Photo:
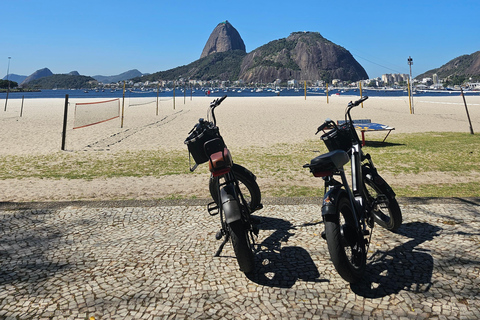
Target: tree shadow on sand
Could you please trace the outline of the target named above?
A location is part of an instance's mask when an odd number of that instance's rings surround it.
[[[423,222],[414,222],[402,225],[399,229],[398,233],[411,239],[411,240],[388,251],[378,251],[374,253],[369,262],[365,273],[365,277],[361,282],[351,285],[351,289],[358,295],[370,298],[378,298],[397,293],[402,290],[420,293],[429,291],[432,285],[432,275],[434,263],[433,258],[428,250],[417,248],[421,243],[432,240],[442,228]]]
[[[52,243],[56,243],[62,235],[61,231],[53,227],[46,224],[42,216],[52,214],[51,210],[41,210],[29,210],[18,212],[14,215],[4,215],[0,220],[0,286],[12,283],[25,283],[23,284],[35,283],[53,276],[54,274],[70,267],[67,263],[52,262],[49,251]]]
[[[280,219],[268,217],[256,217],[260,222],[259,226],[260,230],[275,230],[272,234],[260,243],[257,244],[258,250],[255,257],[256,269],[247,277],[252,281],[261,285],[273,287],[286,288],[291,288],[297,280],[316,282],[326,282],[326,279],[319,279],[320,274],[309,253],[303,248],[296,246],[282,246],[281,244],[287,242],[290,237],[294,235],[291,231],[296,229],[290,222]]]

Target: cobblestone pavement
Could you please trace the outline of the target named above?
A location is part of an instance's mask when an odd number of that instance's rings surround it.
[[[249,278],[239,271],[230,244],[226,246],[221,257],[212,257],[220,243],[214,239],[219,227],[218,217],[209,217],[201,201],[187,205],[150,202],[35,204],[0,204],[0,319],[167,319],[175,318],[232,319],[267,319],[276,318],[301,319],[360,319],[373,318],[412,319],[476,319],[480,317],[480,199],[399,199],[405,222],[396,235],[376,227],[370,249],[366,277],[360,284],[352,286],[340,279],[329,259],[326,243],[319,236],[324,227],[321,222],[320,207],[313,202],[283,203],[271,200],[258,214],[260,221],[259,250],[256,255],[257,271]]]

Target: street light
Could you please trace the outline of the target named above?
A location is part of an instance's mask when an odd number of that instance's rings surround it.
[[[412,70],[413,60],[410,55],[408,59],[407,59],[410,70],[410,87],[411,97],[409,98],[411,102],[411,107],[412,113],[414,113],[413,96],[413,85]]]
[[[4,111],[6,111],[7,108],[8,98],[10,88],[9,75],[9,71],[10,61],[11,57],[8,57],[8,61],[7,74],[7,80],[8,86],[6,98]]]

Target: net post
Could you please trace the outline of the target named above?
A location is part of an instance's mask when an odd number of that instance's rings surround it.
[[[328,83],[326,83],[326,91],[327,105],[329,102],[329,96],[328,87]]]
[[[463,88],[461,88],[461,95],[462,95],[465,107],[467,116],[469,123],[470,128],[470,132],[473,136],[474,133],[471,121],[469,114],[469,113],[466,101],[463,90]]]
[[[61,150],[63,151],[65,150],[66,132],[67,125],[68,111],[68,103],[69,95],[67,94],[66,93],[65,98],[64,115],[63,128],[62,137],[62,141]]]
[[[359,83],[360,91],[360,98],[364,97],[363,96],[362,87],[362,82],[360,79]],[[362,101],[361,106],[363,109],[363,103]]]
[[[125,94],[125,80],[123,86],[123,91],[122,106],[121,123],[121,128],[123,128],[124,116],[124,110]]]
[[[413,114],[412,104],[411,93],[410,79],[408,79],[408,94],[409,104],[410,110],[410,114]]]
[[[157,93],[156,108],[156,115],[158,116],[159,99],[159,82],[157,85]]]
[[[173,94],[173,108],[175,111],[175,91],[176,83],[174,83]]]
[[[22,97],[22,102],[21,106],[20,117],[22,117],[23,113],[24,99],[24,94]]]

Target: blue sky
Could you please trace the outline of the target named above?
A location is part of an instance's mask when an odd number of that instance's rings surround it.
[[[412,71],[414,76],[442,65],[454,58],[464,54],[470,54],[480,50],[480,0],[370,1],[282,1],[202,1],[90,0],[76,1],[54,0],[3,0],[0,5],[0,79],[6,75],[10,56],[10,74],[29,75],[39,69],[47,67],[54,73],[66,73],[76,71],[83,75],[115,75],[131,69],[137,69],[144,73],[153,73],[188,64],[198,59],[209,36],[218,23],[227,20],[238,30],[249,52],[268,42],[287,37],[291,32],[302,31],[318,32],[327,39],[349,50],[367,72],[370,78],[377,77],[385,73],[409,73],[407,60],[410,55],[413,59]]]

